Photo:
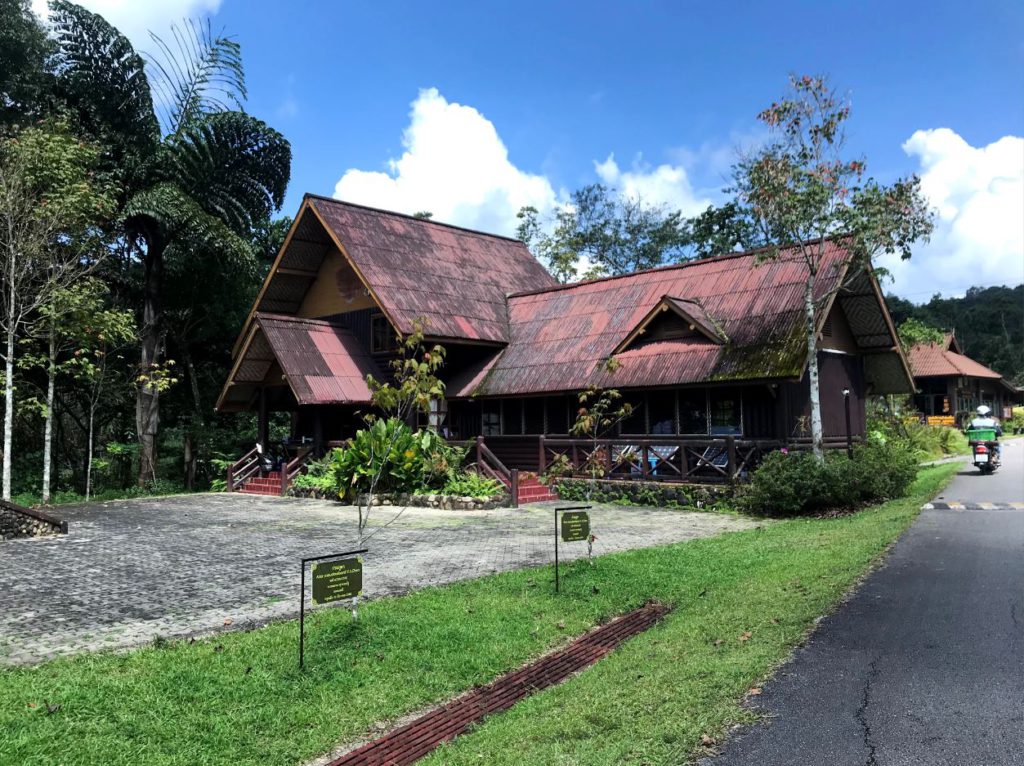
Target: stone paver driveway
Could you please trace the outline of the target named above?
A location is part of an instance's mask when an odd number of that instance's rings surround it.
[[[259,496],[208,494],[61,507],[58,512],[71,523],[68,536],[0,542],[0,665],[29,663],[59,654],[137,644],[164,637],[246,627],[297,614],[301,558],[353,549],[356,541],[356,509],[334,503]],[[471,512],[406,509],[397,520],[395,507],[373,509],[364,578],[367,596],[372,597],[553,561],[552,504],[524,509]],[[753,526],[751,521],[723,515],[598,506],[592,516],[596,554],[664,544]],[[586,544],[574,543],[561,548],[567,560],[586,554]]]

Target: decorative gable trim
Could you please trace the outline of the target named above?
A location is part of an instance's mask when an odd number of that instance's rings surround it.
[[[690,330],[708,342],[717,345],[723,345],[728,342],[728,338],[721,327],[697,301],[665,295],[640,322],[613,350],[613,355],[622,353],[638,342],[643,341],[648,328],[661,317],[670,312],[688,324]]]

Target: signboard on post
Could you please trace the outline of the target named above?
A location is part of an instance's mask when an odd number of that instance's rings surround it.
[[[589,514],[585,511],[572,511],[563,513],[561,527],[561,540],[565,542],[586,541],[590,534],[590,523]]]
[[[312,568],[312,602],[319,605],[356,597],[362,595],[362,557],[355,557],[314,564]]]
[[[559,548],[559,514],[562,514],[561,525],[561,541],[566,542],[586,541],[590,543],[592,539],[591,534],[589,512],[592,506],[569,507],[555,508],[555,579],[556,593],[560,593]],[[588,556],[591,549],[588,548]]]
[[[348,599],[356,599],[353,608],[353,618],[357,616],[358,597],[362,594],[363,574],[363,560],[360,554],[366,553],[367,549],[358,550],[301,559],[300,610],[299,620],[300,626],[299,668],[304,668],[304,629],[306,594],[306,571],[308,563],[315,562],[312,567],[312,604],[327,604]]]

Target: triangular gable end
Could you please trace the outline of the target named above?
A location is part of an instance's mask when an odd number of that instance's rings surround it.
[[[268,273],[233,348],[232,357],[237,357],[247,339],[257,312],[313,318],[373,307],[380,309],[395,328],[394,318],[388,315],[344,247],[308,200],[304,199],[283,244]]]
[[[723,331],[704,309],[696,301],[664,296],[639,323],[638,323],[613,351],[613,355],[621,353],[641,343],[658,340],[689,340],[696,342],[722,345],[728,340]]]

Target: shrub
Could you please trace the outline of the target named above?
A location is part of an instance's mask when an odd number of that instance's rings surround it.
[[[482,476],[474,471],[453,471],[448,477],[441,490],[441,494],[463,497],[490,498],[502,494],[505,490],[504,485],[492,479]]]
[[[337,495],[338,491],[337,477],[335,469],[336,461],[333,455],[329,454],[319,459],[308,462],[305,468],[305,472],[295,477],[291,484],[297,489],[304,490],[310,490],[327,495]]]
[[[852,509],[864,504],[903,496],[916,476],[918,466],[916,456],[901,442],[870,442],[855,448],[852,460],[845,452],[828,454],[824,462],[819,461],[809,452],[789,453],[780,451],[768,455],[753,475],[750,484],[740,493],[739,506],[744,512],[769,516],[796,516],[813,514],[829,510]]]

